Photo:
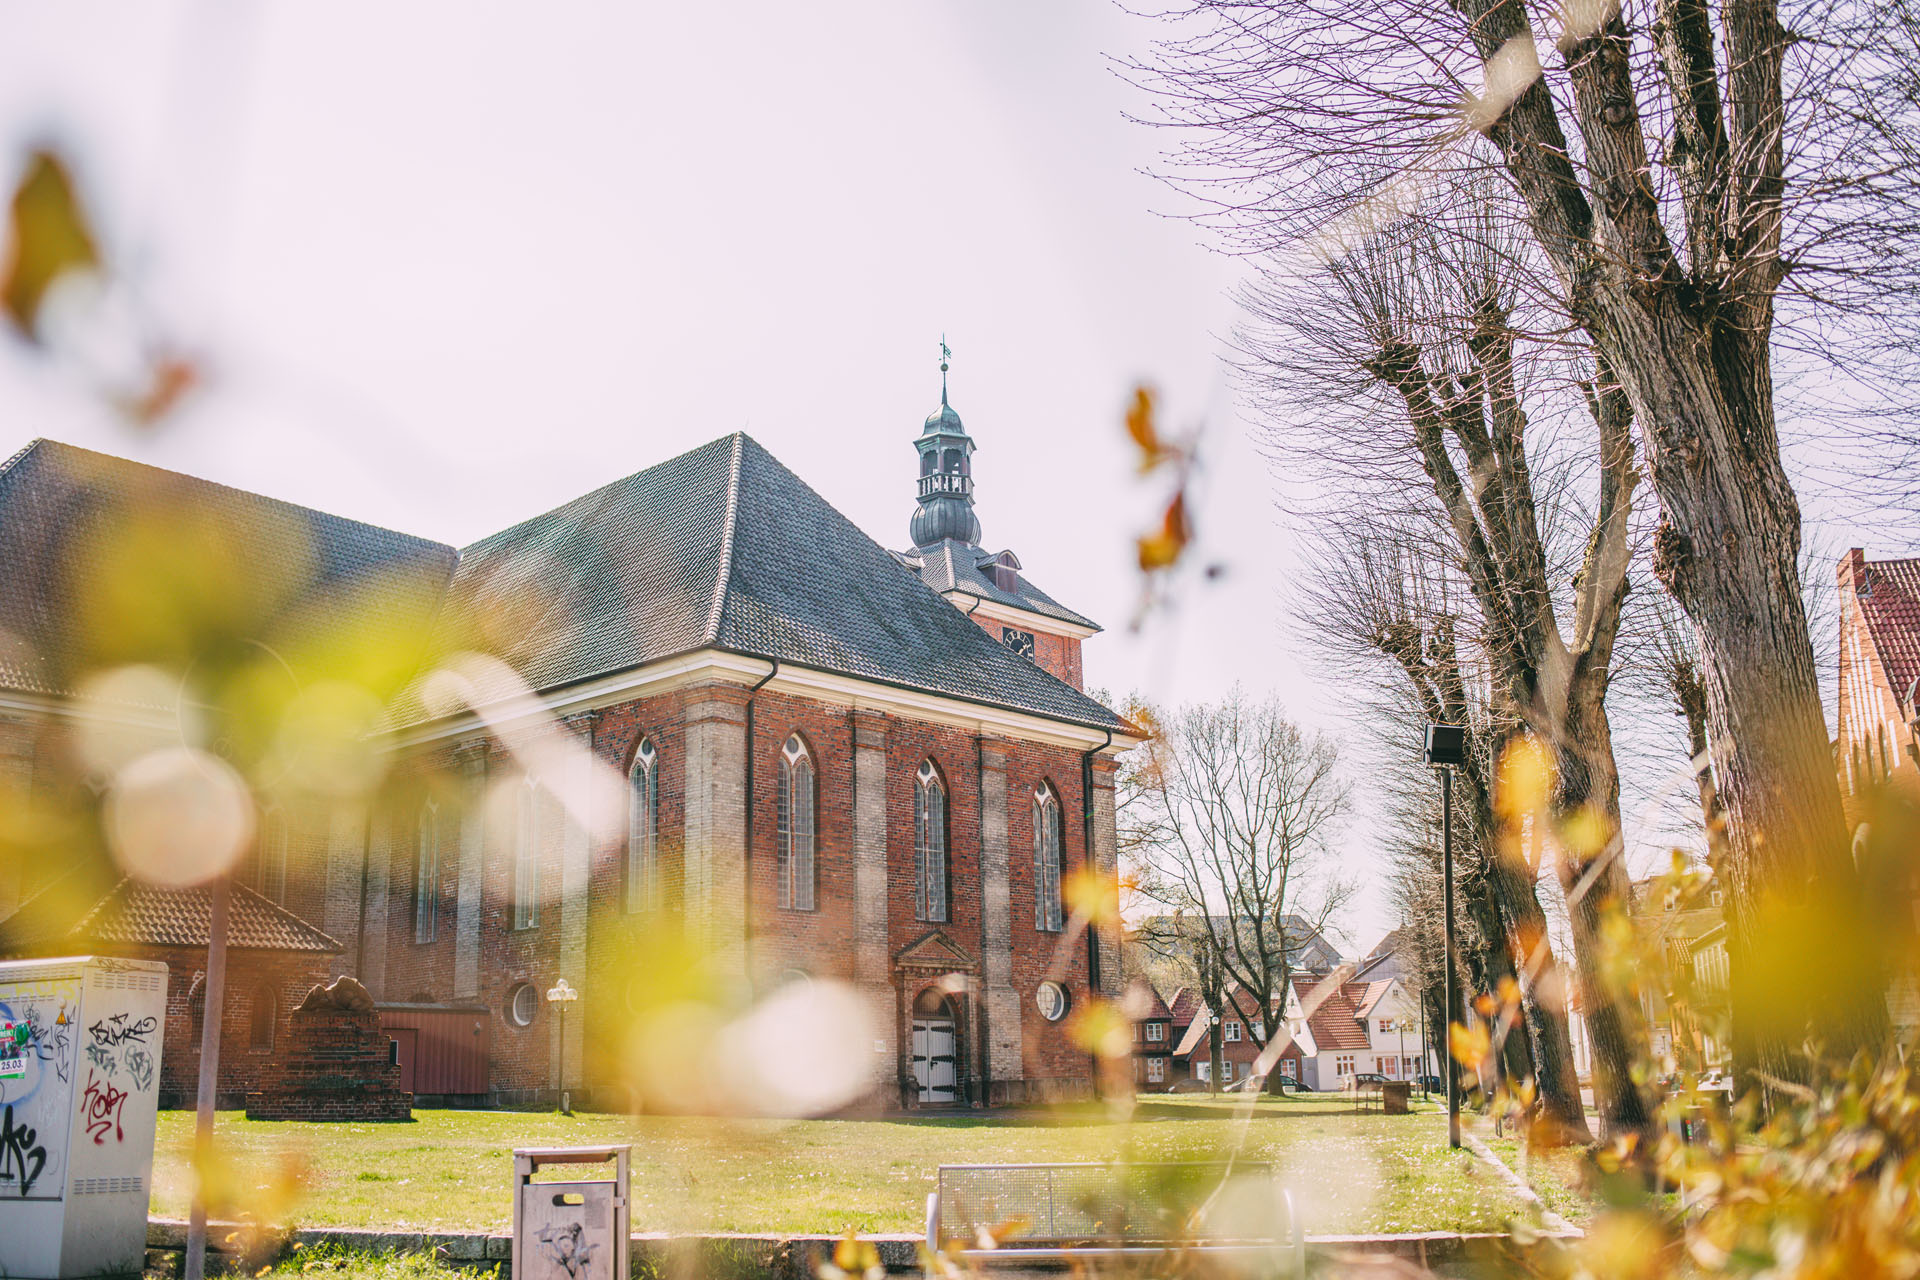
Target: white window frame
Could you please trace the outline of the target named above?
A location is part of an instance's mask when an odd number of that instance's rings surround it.
[[[658,907],[659,768],[660,760],[658,751],[650,738],[643,736],[636,748],[629,774],[629,818],[627,872],[627,910],[633,914]]]
[[[535,929],[539,924],[539,850],[541,831],[540,814],[541,800],[539,782],[530,774],[525,776],[516,796],[515,825],[512,870],[512,928],[516,930]]]
[[[1356,1074],[1355,1059],[1355,1054],[1336,1054],[1335,1059],[1335,1079],[1345,1078]]]
[[[1065,927],[1061,882],[1064,872],[1064,828],[1061,802],[1050,784],[1043,783],[1035,790],[1033,804],[1035,927],[1038,932],[1061,932]]]
[[[413,939],[416,944],[433,943],[437,933],[439,838],[438,805],[429,798],[422,806],[417,820],[414,876],[413,881]]]
[[[1157,1021],[1151,1021],[1145,1024],[1145,1039],[1150,1042],[1161,1042],[1165,1040],[1166,1025]]]
[[[929,758],[920,765],[914,781],[915,861],[914,907],[916,921],[943,922],[949,921],[948,884],[948,794],[938,768]]]
[[[1146,1078],[1148,1083],[1162,1083],[1165,1079],[1165,1059],[1157,1057],[1147,1059],[1146,1070]]]
[[[1230,1020],[1223,1023],[1223,1040],[1227,1043],[1236,1043],[1241,1041],[1243,1028],[1241,1023],[1236,1020]]]
[[[780,758],[776,869],[778,908],[809,912],[815,909],[815,889],[817,833],[817,771],[810,751],[801,736],[794,732],[783,745]]]

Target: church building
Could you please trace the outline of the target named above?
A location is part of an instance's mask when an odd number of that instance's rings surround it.
[[[1117,871],[1113,771],[1139,731],[1083,691],[1081,644],[1099,628],[1031,583],[1011,550],[987,551],[975,507],[972,439],[947,401],[944,364],[941,403],[912,441],[918,472],[907,547],[878,545],[748,435],[722,437],[459,549],[42,439],[0,467],[0,797],[111,794],[112,779],[85,755],[92,723],[119,718],[161,739],[185,722],[179,711],[100,689],[99,672],[137,660],[191,679],[193,643],[173,637],[102,637],[98,599],[238,577],[257,644],[302,692],[322,687],[360,637],[419,642],[420,662],[394,689],[376,733],[385,768],[376,786],[257,784],[258,834],[237,888],[261,937],[299,939],[302,956],[236,956],[226,1016],[244,1023],[227,1041],[268,1048],[299,984],[289,972],[352,973],[368,987],[401,1051],[407,1086],[423,1097],[496,1105],[546,1100],[557,1090],[620,1106],[623,1012],[648,939],[683,937],[742,999],[808,980],[846,984],[872,1014],[870,1102],[889,1106],[994,1105],[1091,1093],[1096,1067],[1069,1031],[1075,1010],[1119,992],[1118,935],[1075,919],[1076,886],[1111,885]],[[0,873],[0,950],[22,955],[78,947],[141,952],[152,911],[120,912],[113,937],[99,940],[101,904],[59,890],[65,868],[41,850]],[[204,889],[168,890],[173,1000],[167,1053],[183,1081],[197,1052],[192,920],[205,920]],[[562,980],[581,997],[562,1020],[545,997]],[[139,539],[152,526],[174,531],[158,552]]]

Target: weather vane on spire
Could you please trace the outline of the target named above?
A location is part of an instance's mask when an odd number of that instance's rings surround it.
[[[942,405],[947,404],[947,373],[950,365],[951,351],[946,341],[943,333],[940,345],[941,354],[940,369],[942,376]]]

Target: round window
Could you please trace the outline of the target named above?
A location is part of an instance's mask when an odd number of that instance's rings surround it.
[[[1049,980],[1041,983],[1036,992],[1036,1004],[1043,1017],[1050,1022],[1057,1022],[1064,1018],[1070,1008],[1070,993],[1067,987],[1056,981]]]
[[[515,1025],[524,1027],[532,1024],[538,1007],[538,994],[532,985],[523,983],[513,989],[509,998],[507,1011],[509,1020]]]

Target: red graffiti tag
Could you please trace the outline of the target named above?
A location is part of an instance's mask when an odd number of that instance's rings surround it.
[[[107,1132],[111,1130],[117,1142],[124,1140],[119,1117],[129,1093],[115,1087],[111,1082],[99,1080],[90,1068],[88,1082],[83,1093],[86,1129],[96,1145],[102,1145]]]

